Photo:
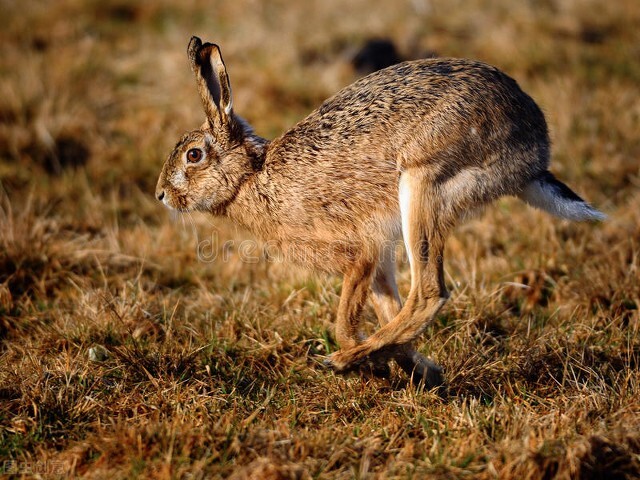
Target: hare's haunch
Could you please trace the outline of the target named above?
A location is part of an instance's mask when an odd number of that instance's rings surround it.
[[[282,136],[270,141],[257,136],[248,124],[233,112],[230,82],[218,46],[192,38],[187,51],[207,117],[202,127],[184,135],[164,164],[155,194],[167,207],[181,211],[197,210],[228,217],[264,239],[277,243],[287,259],[321,270],[345,274],[337,315],[336,336],[342,349],[330,356],[329,364],[341,373],[369,363],[379,372],[386,372],[388,360],[393,359],[415,380],[433,386],[441,383],[441,369],[416,351],[413,344],[449,297],[443,277],[443,256],[446,237],[463,215],[508,194],[557,216],[574,220],[601,220],[605,218],[549,172],[549,140],[544,116],[533,100],[512,79],[494,67],[479,62],[453,59],[432,59],[402,63],[374,73],[341,90]],[[403,236],[411,267],[411,289],[403,306],[395,283],[394,241]],[[372,300],[382,328],[365,340],[360,333],[360,314],[368,298]]]

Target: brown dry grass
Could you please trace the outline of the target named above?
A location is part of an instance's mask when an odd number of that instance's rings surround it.
[[[388,2],[382,0],[287,2],[144,2],[0,1],[0,179],[0,467],[4,473],[77,475],[86,477],[237,478],[633,478],[640,475],[639,273],[640,263],[640,4],[636,1],[558,0],[519,2],[481,0]],[[445,366],[449,389],[442,395],[406,388],[401,380],[389,383],[337,377],[321,368],[319,359],[336,348],[331,329],[341,283],[338,278],[309,276],[273,262],[243,262],[239,242],[248,236],[231,225],[198,216],[172,221],[151,196],[162,161],[180,132],[200,123],[202,116],[185,57],[186,42],[192,33],[222,44],[234,87],[236,108],[265,136],[272,136],[302,117],[326,96],[354,78],[347,57],[372,34],[392,37],[407,57],[431,50],[441,55],[479,58],[501,67],[518,79],[547,112],[554,141],[554,171],[611,216],[602,226],[563,223],[508,199],[459,229],[448,245],[447,274],[453,298],[425,336],[424,351]],[[198,240],[203,253],[218,253],[217,262],[198,260]],[[404,264],[399,277],[405,292],[409,276]]]

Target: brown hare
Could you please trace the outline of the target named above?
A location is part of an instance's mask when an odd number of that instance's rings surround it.
[[[535,102],[510,77],[493,67],[473,60],[434,59],[405,62],[374,73],[341,90],[282,136],[270,141],[257,136],[248,124],[234,113],[229,78],[218,46],[192,37],[187,50],[206,115],[205,124],[183,136],[164,164],[155,194],[167,207],[180,211],[201,211],[228,217],[260,237],[276,243],[286,258],[313,268],[345,275],[336,319],[336,338],[342,350],[331,354],[327,363],[341,373],[369,364],[378,373],[388,373],[388,361],[394,359],[413,379],[431,387],[442,383],[441,368],[418,353],[412,345],[448,299],[443,273],[443,257],[446,237],[463,215],[500,197],[511,194],[554,215],[571,220],[601,220],[606,218],[548,172],[550,148],[545,118]],[[411,288],[403,306],[395,282],[394,241],[403,237],[411,268]],[[382,327],[366,339],[360,335],[360,317],[367,298],[371,299]]]

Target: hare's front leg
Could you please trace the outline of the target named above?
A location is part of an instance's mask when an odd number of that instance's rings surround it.
[[[372,277],[375,270],[375,262],[367,261],[361,261],[354,265],[344,276],[340,300],[338,308],[335,331],[337,341],[342,351],[349,350],[356,347],[363,339],[360,331],[361,315],[368,296]],[[386,362],[371,362],[364,370],[372,373],[376,376],[388,376],[389,370]],[[362,366],[358,363],[357,367]]]
[[[331,356],[331,362],[337,371],[354,369],[356,365],[365,361],[370,355],[383,351],[392,351],[405,344],[409,344],[417,339],[447,300],[448,294],[444,283],[443,258],[445,234],[455,221],[455,209],[450,208],[447,198],[443,198],[441,189],[431,184],[429,178],[421,175],[419,171],[409,171],[402,174],[400,182],[400,205],[402,216],[403,235],[411,266],[411,288],[406,303],[392,321],[382,327],[378,331],[358,345],[346,351],[337,352]]]
[[[398,315],[402,306],[395,279],[395,261],[393,257],[393,252],[384,252],[372,283],[371,294],[372,303],[381,326],[388,324]],[[442,368],[416,351],[412,343],[408,343],[399,346],[394,350],[387,352],[409,376],[412,382],[417,385],[422,382],[429,388],[443,384]],[[387,358],[386,352],[382,357]]]

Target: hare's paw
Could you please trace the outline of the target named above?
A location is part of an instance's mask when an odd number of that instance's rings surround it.
[[[347,350],[341,350],[332,354],[324,363],[337,373],[346,374],[354,371],[358,371],[365,376],[372,376],[382,378],[388,378],[390,375],[390,369],[387,356],[377,355],[366,355],[365,350],[357,347]]]
[[[359,365],[351,362],[350,361],[343,351],[337,351],[332,354],[324,361],[324,365],[332,370],[337,373],[346,374],[351,372],[357,370]]]
[[[443,370],[441,366],[417,352],[413,351],[409,356],[404,356],[396,357],[396,361],[401,368],[408,374],[413,384],[417,386],[422,384],[428,389],[438,387],[444,384]]]
[[[358,346],[347,350],[340,350],[331,354],[325,362],[325,365],[329,367],[337,373],[345,374],[359,369],[366,359],[366,355],[362,355]]]

